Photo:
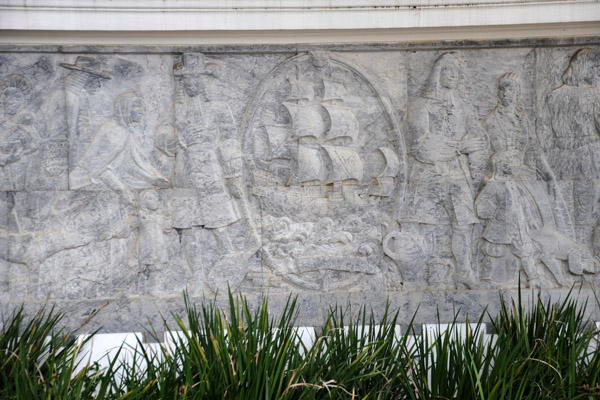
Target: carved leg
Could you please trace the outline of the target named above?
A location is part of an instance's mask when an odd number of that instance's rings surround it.
[[[537,289],[541,288],[541,284],[539,276],[537,273],[534,260],[532,256],[526,256],[521,259],[521,266],[526,275],[527,281],[527,286],[531,288],[535,288]]]
[[[534,254],[534,245],[530,242],[523,243],[513,242],[512,248],[514,255],[520,259],[521,268],[525,273],[528,282],[527,286],[531,288],[541,288],[541,284],[539,276],[537,272],[535,263]]]
[[[472,276],[471,261],[471,225],[453,225],[452,244],[452,251],[454,255],[456,263],[456,278],[457,288],[463,286],[467,288],[473,288],[478,284]]]
[[[483,288],[491,288],[495,286],[494,275],[498,276],[498,271],[501,271],[503,276],[506,276],[507,261],[507,257],[512,256],[509,245],[503,244],[499,244],[482,241],[481,251],[485,255],[481,265],[480,276],[481,281],[479,285]]]
[[[574,217],[575,230],[577,241],[583,244],[587,247],[591,247],[593,224],[590,224],[597,199],[595,186],[592,181],[573,181]]]
[[[222,227],[218,228],[212,229],[217,245],[218,254],[221,256],[232,252],[233,248],[232,242],[228,232],[227,227]]]
[[[212,230],[216,240],[219,257],[217,263],[213,265],[207,275],[207,282],[210,288],[215,292],[225,292],[229,289],[233,291],[237,290],[244,278],[247,271],[248,255],[245,253],[239,253],[235,252],[229,234],[228,227],[217,228]]]
[[[570,283],[565,277],[562,271],[562,267],[559,261],[555,258],[549,255],[542,255],[541,260],[551,273],[554,277],[559,287],[568,286]]]

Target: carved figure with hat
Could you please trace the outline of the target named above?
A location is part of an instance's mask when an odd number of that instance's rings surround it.
[[[74,168],[83,155],[83,153],[94,131],[93,125],[91,119],[91,105],[89,99],[89,95],[94,93],[101,88],[101,80],[108,80],[112,77],[103,71],[103,63],[99,60],[95,58],[87,56],[78,56],[73,64],[64,62],[59,64],[62,67],[71,71],[65,78],[67,117],[68,138],[70,147],[69,156],[69,167]]]

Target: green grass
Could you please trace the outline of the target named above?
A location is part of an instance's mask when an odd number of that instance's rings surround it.
[[[253,310],[244,297],[230,295],[227,310],[220,309],[213,301],[196,306],[185,296],[186,314],[184,319],[174,315],[175,325],[167,329],[168,340],[153,350],[140,340],[136,347],[119,349],[123,357],[114,357],[106,369],[87,359],[80,349],[92,338],[76,339],[79,330],[67,331],[61,326],[63,314],[52,309],[42,309],[35,318],[25,321],[23,308],[16,310],[0,331],[0,399],[19,399],[319,399],[600,399],[600,353],[597,349],[597,333],[593,324],[585,318],[587,303],[579,304],[575,293],[556,303],[535,296],[527,303],[520,294],[515,300],[502,299],[500,314],[487,316],[492,322],[493,336],[485,335],[486,327],[482,319],[464,329],[456,316],[446,329],[416,334],[412,321],[400,335],[397,326],[399,316],[387,307],[379,319],[364,307],[357,310],[341,307],[331,309],[313,343],[308,346],[301,340],[296,326],[298,310],[295,299],[290,298],[280,315],[270,316],[267,298]],[[147,333],[160,343],[162,339],[153,328]]]

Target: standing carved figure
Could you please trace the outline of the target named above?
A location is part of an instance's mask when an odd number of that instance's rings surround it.
[[[192,236],[196,237],[201,229],[209,229],[214,235],[220,260],[204,272],[212,289],[227,289],[228,283],[233,289],[240,284],[246,273],[245,263],[249,253],[254,253],[256,248],[250,249],[245,244],[241,253],[235,248],[229,227],[244,217],[242,174],[243,163],[237,129],[230,109],[227,103],[210,99],[205,92],[206,79],[214,78],[222,66],[213,62],[206,62],[203,53],[186,53],[183,57],[183,61],[174,65],[174,73],[178,86],[176,90],[177,96],[174,109],[175,116],[176,146],[174,189],[172,200],[173,212],[173,227],[181,229],[192,228]],[[254,231],[247,219],[246,229]]]
[[[123,196],[126,201],[133,204],[135,200],[130,190],[157,187],[165,188],[170,186],[170,182],[157,171],[151,164],[140,142],[142,136],[141,125],[145,110],[142,98],[135,92],[126,92],[119,95],[114,101],[113,118],[102,124],[94,136],[78,166],[70,175],[71,189],[81,188],[94,184],[105,185]]]
[[[172,228],[169,220],[164,214],[164,210],[161,206],[160,199],[156,190],[148,190],[140,193],[138,220],[134,223],[137,227],[139,232],[138,239],[138,261],[145,279],[145,292],[151,292],[161,287],[161,278],[169,261],[167,244],[165,234],[171,232]]]
[[[0,100],[4,117],[0,121],[0,186],[5,190],[20,190],[24,188],[25,182],[25,174],[27,167],[27,155],[37,150],[40,142],[40,138],[35,125],[35,115],[26,108],[32,98],[32,88],[28,79],[20,74],[11,74],[0,80]]]
[[[546,102],[550,116],[550,121],[555,143],[551,152],[550,160],[558,179],[565,182],[571,182],[572,187],[570,199],[574,204],[573,215],[576,237],[579,242],[585,245],[590,246],[593,226],[592,219],[597,207],[600,178],[600,91],[593,85],[600,72],[600,58],[597,50],[585,48],[574,53],[562,78],[563,83],[547,95]]]
[[[565,205],[553,173],[529,128],[529,123],[521,97],[521,79],[517,74],[510,72],[502,75],[498,81],[498,104],[483,120],[483,125],[488,134],[492,152],[492,171],[476,201],[477,217],[487,220],[482,236],[481,249],[484,255],[484,263],[481,273],[481,280],[490,287],[499,275],[501,280],[516,282],[519,270],[524,271],[528,286],[540,287],[541,283],[536,266],[539,260],[547,266],[559,286],[567,285],[571,282],[562,272],[563,267],[557,260],[566,260],[572,273],[580,275],[584,272],[593,272],[594,268],[590,253],[579,248],[565,233],[570,233],[572,227],[565,214]],[[540,177],[549,180],[547,184]],[[576,258],[579,265],[574,265]]]
[[[94,58],[86,56],[78,56],[74,64],[66,63],[60,63],[61,67],[71,70],[65,79],[65,95],[67,118],[68,139],[70,144],[69,151],[69,169],[73,170],[83,155],[87,141],[93,133],[92,128],[92,118],[90,100],[89,95],[95,93],[101,86],[101,80],[112,79],[109,75],[101,71],[102,66],[102,62]]]
[[[456,264],[456,284],[471,287],[476,283],[471,273],[471,242],[472,228],[478,221],[475,216],[473,207],[474,193],[473,182],[480,179],[483,166],[479,161],[484,159],[480,156],[488,150],[485,134],[481,126],[474,107],[462,99],[456,89],[459,82],[459,62],[457,53],[443,53],[436,61],[431,73],[425,92],[410,105],[406,117],[406,123],[409,145],[409,179],[407,193],[407,200],[400,214],[400,222],[405,230],[416,230],[420,223],[428,226],[449,225],[452,229],[452,250]]]
[[[75,168],[85,147],[81,143],[81,139],[89,140],[93,132],[90,96],[100,88],[102,80],[112,79],[109,75],[102,71],[102,63],[97,59],[86,56],[78,56],[74,64],[60,63],[60,66],[71,71],[61,80],[59,85],[52,89],[40,107],[39,117],[45,122],[38,156],[32,163],[28,172],[27,181],[28,188],[34,190],[44,190],[67,189],[68,185],[68,173]]]

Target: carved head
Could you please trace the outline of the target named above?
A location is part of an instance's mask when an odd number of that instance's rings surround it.
[[[191,97],[195,97],[202,93],[205,76],[217,77],[223,65],[215,62],[206,62],[204,54],[200,53],[184,53],[182,61],[175,64],[173,68],[175,77],[182,79],[183,85],[187,96]]]
[[[174,158],[177,146],[177,142],[175,132],[169,124],[165,124],[158,127],[155,132],[154,142],[157,149],[167,156]]]
[[[498,99],[499,103],[506,107],[507,106],[515,105],[521,101],[521,79],[519,75],[513,72],[508,72],[499,77],[498,83]]]
[[[61,67],[74,71],[69,74],[67,79],[78,83],[89,92],[93,92],[101,87],[101,79],[111,79],[111,76],[102,71],[103,62],[95,58],[87,56],[78,56],[74,64],[64,63],[60,63]]]
[[[36,81],[43,81],[51,78],[54,73],[54,68],[52,63],[48,57],[42,57],[38,60],[30,67],[28,69],[33,76]]]
[[[452,90],[457,87],[460,77],[460,64],[459,54],[456,52],[445,52],[436,61],[430,74],[425,94],[437,99],[439,90],[447,89]]]
[[[310,57],[313,64],[318,70],[324,69],[328,67],[330,62],[330,53],[327,51],[318,50],[308,51],[309,57]]]
[[[14,115],[31,101],[32,91],[32,86],[28,79],[24,75],[18,74],[10,74],[0,81],[0,101],[6,115]]]
[[[592,86],[595,80],[599,79],[598,75],[600,71],[600,54],[596,49],[588,48],[583,48],[576,51],[571,58],[568,66],[563,75],[563,83],[569,86]]]
[[[113,118],[119,125],[125,127],[136,124],[141,122],[145,113],[145,109],[142,97],[137,92],[129,91],[121,94],[115,99],[113,109]]]
[[[155,190],[148,190],[141,193],[140,199],[140,207],[144,210],[149,210],[153,211],[159,209],[159,197]]]

